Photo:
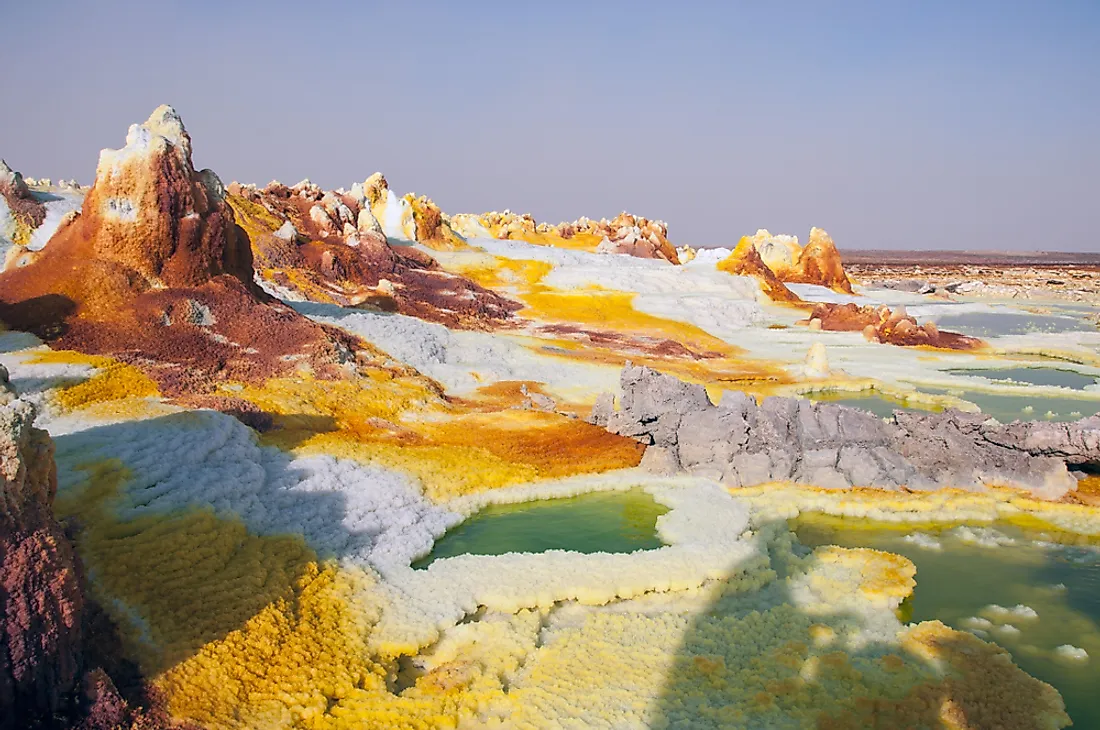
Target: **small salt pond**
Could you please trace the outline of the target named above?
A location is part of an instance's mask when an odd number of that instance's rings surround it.
[[[1093,331],[1097,328],[1085,319],[1071,316],[1059,315],[1042,315],[1013,312],[961,312],[957,314],[947,314],[934,317],[922,318],[922,321],[933,321],[941,329],[981,338],[1038,333],[1057,333],[1075,331]]]
[[[965,368],[946,370],[950,374],[968,377],[980,377],[996,383],[1062,387],[1071,389],[1080,390],[1097,383],[1096,376],[1082,374],[1069,369],[1030,367],[1016,367],[1014,368]]]
[[[583,553],[626,553],[663,547],[655,531],[656,518],[669,510],[639,488],[627,491],[601,492],[569,498],[489,506],[446,533],[435,545],[430,555],[413,564],[413,568],[425,568],[434,560],[463,554],[498,555],[511,552],[538,553],[550,550],[568,550]]]
[[[808,393],[804,397],[814,402],[827,403],[846,406],[866,410],[882,418],[891,418],[895,410],[911,412],[924,412],[937,409],[933,407],[902,400],[889,398],[873,391],[867,392],[853,392],[833,391],[835,392]]]
[[[1062,422],[1073,421],[1100,413],[1100,399],[1072,398],[1062,398],[1043,396],[1008,395],[965,390],[952,390],[923,387],[921,391],[932,394],[948,394],[977,405],[982,413],[990,416],[1003,423],[1009,423],[1016,420],[1030,421],[1037,420],[1048,420]]]
[[[969,630],[1007,649],[1023,670],[1060,690],[1075,727],[1100,728],[1100,704],[1095,693],[1100,686],[1100,546],[1064,546],[1047,541],[1048,535],[1026,533],[1010,526],[946,528],[919,532],[864,521],[802,517],[792,525],[802,543],[811,546],[867,547],[904,555],[915,563],[917,587],[911,601],[903,606],[906,621],[940,620],[958,630]],[[1066,656],[1069,650],[1057,651],[1063,644],[1086,650],[1089,658],[1079,661]]]

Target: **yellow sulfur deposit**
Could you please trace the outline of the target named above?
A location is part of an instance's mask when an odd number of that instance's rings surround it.
[[[129,399],[142,399],[159,396],[159,392],[155,383],[137,368],[103,356],[93,356],[71,351],[50,351],[36,354],[29,362],[39,364],[69,364],[86,365],[96,368],[97,372],[88,380],[62,388],[55,395],[56,404],[66,410],[77,410],[109,402],[115,411]],[[134,403],[126,404],[132,410],[138,407]]]
[[[520,410],[478,401],[447,403],[421,381],[401,378],[388,379],[381,374],[370,382],[324,382],[307,378],[271,380],[262,388],[243,388],[235,394],[255,403],[265,411],[277,414],[276,429],[265,436],[266,441],[305,454],[331,454],[412,474],[421,481],[428,496],[437,501],[479,491],[536,480],[636,466],[643,449],[632,440],[616,436],[588,423],[553,413]]]

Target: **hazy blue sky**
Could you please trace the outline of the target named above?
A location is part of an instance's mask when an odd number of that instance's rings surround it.
[[[347,186],[381,169],[397,192],[428,193],[445,211],[526,210],[545,220],[611,216],[623,209],[668,221],[674,242],[719,246],[759,227],[805,236],[811,224],[827,228],[842,247],[1100,250],[1100,4],[1097,0],[1022,2],[671,2],[281,2],[0,0],[0,156],[28,175],[91,181],[99,148],[121,146],[128,124],[143,120],[161,102],[178,108],[194,140],[196,166],[213,168],[225,180],[294,182],[306,176],[325,187]]]

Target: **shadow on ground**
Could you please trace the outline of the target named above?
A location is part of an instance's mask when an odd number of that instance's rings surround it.
[[[750,595],[727,591],[694,617],[684,635],[661,694],[649,717],[651,728],[802,728],[817,730],[845,730],[914,728],[983,730],[1058,727],[1037,718],[1057,717],[1057,703],[1050,689],[1016,669],[1002,649],[931,621],[906,630],[898,642],[901,625],[888,605],[875,606],[853,585],[824,604],[807,601],[807,585],[830,591],[828,567],[813,558],[793,561],[772,553],[772,566],[779,577],[766,588]],[[766,529],[787,529],[784,523]],[[796,552],[810,552],[796,544]]]
[[[347,495],[294,463],[292,454],[258,446],[251,431],[225,414],[186,412],[135,422],[106,425],[54,438],[60,461],[68,468],[61,468],[56,511],[70,528],[90,580],[92,596],[119,622],[127,653],[141,657],[141,671],[149,678],[195,655],[204,646],[240,629],[268,606],[284,602],[295,615],[299,595],[319,559],[361,555],[386,528],[349,530]],[[210,444],[188,442],[186,428],[203,429],[197,418],[232,421],[215,432]],[[304,416],[309,431],[328,425]],[[132,468],[105,454],[121,453]],[[196,452],[191,459],[180,452],[193,447]],[[157,441],[163,442],[162,458],[158,458]]]

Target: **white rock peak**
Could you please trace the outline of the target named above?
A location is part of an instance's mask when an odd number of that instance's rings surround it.
[[[173,107],[166,105],[161,105],[153,112],[143,126],[152,133],[166,139],[174,146],[181,149],[189,158],[191,154],[191,140],[178,113]]]
[[[105,149],[101,151],[96,177],[109,170],[112,174],[118,174],[125,163],[139,156],[143,157],[168,147],[174,148],[189,165],[192,151],[191,140],[177,111],[172,106],[160,105],[143,124],[132,124],[128,131],[125,147],[119,150]]]

